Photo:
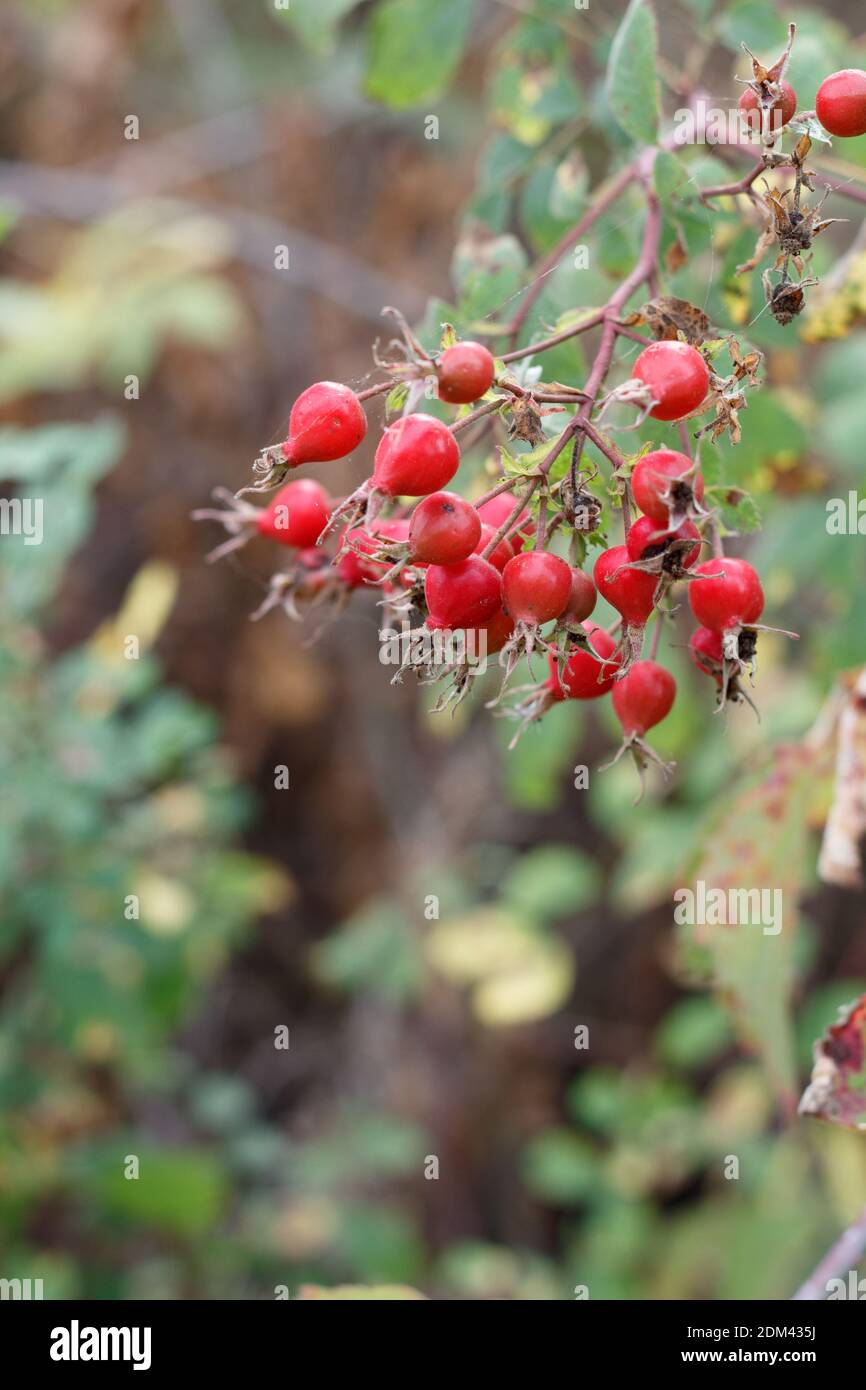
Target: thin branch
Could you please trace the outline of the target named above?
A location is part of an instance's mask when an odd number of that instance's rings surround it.
[[[544,288],[544,281],[558,266],[568,252],[614,203],[638,176],[641,161],[637,161],[623,169],[605,188],[597,192],[593,203],[575,225],[561,239],[542,261],[536,270],[536,277],[526,290],[524,297],[513,319],[504,331],[516,342],[532,308]]]
[[[822,1301],[826,1299],[830,1280],[842,1277],[857,1267],[866,1255],[866,1206],[860,1214],[834,1244],[794,1295],[791,1301]]]

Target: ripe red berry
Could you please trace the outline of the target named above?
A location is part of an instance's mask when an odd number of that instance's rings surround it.
[[[717,683],[721,684],[724,659],[723,643],[720,633],[703,626],[696,629],[690,638],[689,649],[691,660],[698,670],[715,678]]]
[[[633,368],[633,376],[647,385],[656,403],[650,411],[652,417],[666,421],[681,419],[702,403],[709,389],[709,372],[703,357],[695,348],[681,341],[663,340],[650,344],[638,355]]]
[[[438,625],[450,628],[464,628],[484,624],[497,614],[502,605],[502,586],[499,571],[491,564],[479,556],[473,555],[462,561],[448,566],[431,565],[427,570],[425,578],[425,595],[430,616]]]
[[[711,577],[694,579],[689,585],[689,601],[692,612],[701,625],[718,633],[757,622],[763,610],[764,596],[758,574],[747,561],[727,557],[716,557],[696,567],[694,575]]]
[[[497,545],[488,558],[498,571],[502,572],[509,561],[514,557],[515,551],[511,541],[503,538]],[[481,555],[492,540],[499,528],[494,528],[486,523],[481,524],[481,534],[473,553]]]
[[[859,69],[843,69],[825,78],[819,88],[816,99],[816,113],[822,125],[832,135],[840,137],[850,137],[866,134],[866,72]]]
[[[502,575],[504,605],[515,620],[534,625],[541,624],[560,616],[571,594],[572,580],[571,570],[567,562],[554,554],[534,550],[513,557],[504,568]]]
[[[560,677],[556,652],[552,649],[548,652],[549,669],[550,673],[544,687],[556,701],[567,698],[580,699],[591,699],[600,697],[610,690],[620,663],[619,657],[612,656],[617,647],[614,639],[601,628],[589,621],[582,625],[592,647],[601,659],[579,648],[570,655]]]
[[[676,680],[664,667],[651,660],[640,660],[633,665],[622,679],[614,684],[612,694],[613,707],[627,737],[634,735],[641,737],[666,717],[674,702],[676,691]]]
[[[485,345],[472,341],[455,343],[443,352],[437,364],[438,392],[440,399],[451,404],[468,404],[483,396],[492,386],[495,376],[495,359]]]
[[[330,515],[331,503],[327,493],[320,484],[312,480],[302,479],[289,483],[278,492],[267,507],[257,515],[256,528],[260,534],[289,547],[305,548],[314,546]]]
[[[688,520],[675,530],[660,529],[657,523],[644,514],[631,526],[626,539],[626,545],[630,559],[637,561],[650,559],[664,554],[671,542],[692,539],[696,542],[690,549],[683,552],[680,562],[683,568],[690,568],[699,559],[701,544],[700,533],[692,521]]]
[[[760,108],[757,94],[753,88],[746,87],[739,99],[739,108],[750,131],[754,133],[774,133],[782,129],[791,119],[795,113],[797,105],[797,97],[795,89],[784,79],[780,82],[781,94],[770,109],[762,112]]]
[[[617,546],[602,552],[596,561],[594,568],[594,580],[599,593],[619,611],[627,623],[636,626],[643,626],[652,610],[653,600],[658,581],[655,575],[642,571],[629,568],[629,555],[626,546]]]
[[[411,560],[437,564],[451,564],[466,558],[475,551],[482,534],[481,520],[476,509],[466,499],[455,493],[438,491],[423,498],[414,509],[409,526],[409,538],[410,556]]]
[[[639,509],[660,527],[665,528],[669,521],[670,512],[684,512],[692,498],[700,503],[704,495],[704,482],[700,472],[693,472],[694,465],[687,455],[675,450],[660,449],[651,452],[642,457],[635,466],[630,479],[632,492]]]
[[[325,462],[345,457],[363,440],[367,427],[366,415],[355,393],[342,384],[331,382],[319,382],[306,389],[296,400],[290,414],[287,438],[282,446],[282,452],[287,463],[292,467],[311,462]]]
[[[482,522],[492,527],[495,532],[504,524],[514,510],[515,501],[511,493],[500,493],[480,505],[477,509]],[[525,509],[518,517],[519,528],[510,534],[509,541],[516,553],[523,548],[524,539],[532,536],[534,528],[532,520]]]
[[[391,497],[404,495],[425,496],[444,488],[454,476],[460,463],[460,452],[454,436],[444,423],[427,414],[417,413],[400,418],[386,429],[376,450],[372,483],[379,492]]]
[[[574,626],[584,622],[594,610],[598,594],[592,578],[577,567],[571,569],[571,591],[561,616],[562,620]]]

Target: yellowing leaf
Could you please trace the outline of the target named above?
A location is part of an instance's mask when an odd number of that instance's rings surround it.
[[[498,972],[477,985],[473,995],[473,1009],[480,1021],[488,1026],[507,1026],[527,1023],[550,1015],[558,1010],[568,998],[574,979],[574,968],[570,952],[563,942],[540,940],[535,949],[515,967]]]
[[[142,566],[129,585],[120,610],[98,628],[89,643],[91,651],[108,665],[117,664],[127,659],[125,644],[127,637],[136,638],[139,652],[148,650],[159,636],[175,602],[179,585],[179,578],[175,568],[161,561],[151,561]]]
[[[510,969],[524,960],[533,939],[515,915],[495,907],[479,907],[471,913],[444,921],[433,927],[426,937],[426,952],[431,965],[455,983],[464,984],[479,980],[496,971]]]
[[[178,935],[190,925],[195,911],[195,899],[185,884],[157,873],[149,872],[140,876],[136,882],[133,890],[139,900],[141,925],[155,936],[166,937]]]
[[[568,996],[574,980],[574,967],[569,949],[558,937],[526,927],[516,915],[497,907],[483,907],[435,926],[426,937],[426,952],[431,965],[455,983],[474,986],[471,998],[473,1012],[482,1024],[493,1027],[523,1024],[549,1015],[557,1010]]]
[[[807,342],[812,343],[845,337],[866,318],[866,252],[862,251],[851,256],[840,264],[830,281],[810,295],[799,335]]]

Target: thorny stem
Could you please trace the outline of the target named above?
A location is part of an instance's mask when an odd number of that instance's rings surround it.
[[[859,1265],[866,1254],[866,1206],[860,1214],[834,1244],[794,1295],[791,1301],[821,1301],[826,1300],[829,1280],[842,1276]]]

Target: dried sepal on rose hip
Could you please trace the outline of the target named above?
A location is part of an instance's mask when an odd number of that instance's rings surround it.
[[[451,636],[462,641],[463,655],[443,668],[431,671],[421,679],[421,684],[428,684],[442,680],[446,682],[433,707],[433,712],[438,713],[450,707],[453,711],[471,691],[474,680],[486,670],[488,657],[498,654],[507,643],[513,630],[514,622],[505,609],[501,608],[490,620],[474,627],[454,630]]]
[[[696,567],[688,595],[692,613],[701,626],[719,634],[724,660],[723,676],[729,681],[733,674],[739,675],[748,669],[751,681],[755,674],[757,634],[761,631],[779,632],[796,640],[797,634],[786,630],[768,627],[758,622],[764,607],[764,594],[759,577],[754,567],[744,560],[720,555]],[[724,688],[722,703],[727,694]]]
[[[676,764],[664,762],[646,740],[645,735],[668,716],[676,697],[676,682],[671,673],[654,660],[641,660],[633,664],[625,676],[614,684],[612,690],[612,703],[623,730],[623,740],[615,756],[604,768],[611,767],[627,752],[631,755],[640,776],[641,788],[637,801],[642,798],[644,790],[644,776],[648,763],[652,762],[660,768],[666,780],[671,774]]]
[[[765,145],[772,146],[780,132],[795,115],[798,98],[793,87],[785,79],[797,27],[790,23],[786,47],[778,59],[766,68],[743,42],[742,47],[752,61],[752,76],[739,100],[739,108],[744,118],[744,124],[751,133],[759,133]]]
[[[693,664],[698,670],[714,679],[717,689],[716,712],[722,710],[728,702],[737,704],[748,703],[760,721],[760,714],[756,705],[739,680],[755,637],[751,629],[744,629],[738,641],[738,653],[743,649],[736,662],[730,661],[724,654],[721,634],[705,627],[698,627],[693,633],[689,642],[689,653]]]
[[[226,505],[224,509],[199,509],[192,514],[194,520],[214,520],[221,523],[229,533],[229,539],[209,553],[207,562],[213,562],[245,545],[254,535],[258,534],[289,548],[304,549],[315,546],[327,526],[333,505],[325,489],[313,479],[299,479],[285,485],[265,508],[257,508],[222,487],[214,489],[213,497]]]
[[[673,449],[656,449],[642,456],[636,463],[628,481],[636,504],[644,515],[664,529],[677,530],[686,520],[707,516],[703,506],[704,482],[698,463],[691,460],[687,455]]]
[[[315,547],[298,551],[288,569],[271,575],[265,597],[257,609],[250,614],[250,621],[258,621],[275,608],[280,608],[293,621],[303,622],[312,610],[321,607],[325,613],[325,621],[317,631],[316,635],[330,622],[340,616],[349,601],[351,588],[338,573],[327,554],[321,549]]]
[[[614,638],[597,624],[584,622],[579,636],[572,635],[568,645],[555,649],[551,646],[547,652],[549,673],[545,681],[517,689],[512,693],[522,697],[511,706],[503,709],[502,713],[519,721],[519,726],[509,745],[512,749],[529,726],[542,717],[553,705],[570,699],[591,700],[604,696],[612,687],[620,666],[620,659]]]

